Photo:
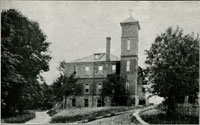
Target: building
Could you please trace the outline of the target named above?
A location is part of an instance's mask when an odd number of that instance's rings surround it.
[[[75,70],[76,74],[75,78],[76,77],[80,77],[76,84],[81,84],[83,89],[82,90],[82,94],[79,96],[74,96],[68,97],[66,103],[67,107],[98,107],[102,106],[102,101],[100,95],[102,88],[102,81],[106,79],[107,75],[113,73],[118,74],[122,77],[126,77],[127,81],[125,84],[127,89],[129,89],[131,95],[131,99],[134,105],[138,105],[140,99],[144,99],[144,95],[142,92],[142,87],[137,84],[137,78],[138,56],[138,45],[139,39],[138,39],[140,27],[139,22],[131,17],[126,20],[120,23],[122,29],[121,42],[121,59],[111,54],[110,53],[110,48],[111,38],[109,37],[106,38],[106,53],[95,53],[92,55],[70,62],[66,63],[65,68],[65,75],[71,75]],[[105,106],[112,106],[112,99],[108,96],[104,101]]]

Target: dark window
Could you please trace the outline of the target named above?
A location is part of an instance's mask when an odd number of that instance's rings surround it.
[[[191,103],[195,103],[195,99],[196,99],[194,95],[190,95],[192,96],[189,96],[188,102]]]
[[[180,103],[184,103],[185,96],[184,98],[184,96],[181,96],[177,97],[177,102]]]
[[[74,99],[72,99],[72,107],[75,107],[76,105],[76,100]]]
[[[101,107],[102,105],[102,101],[103,100],[99,99],[97,101],[97,107]]]
[[[116,106],[116,105],[113,99],[111,99],[111,106]]]
[[[88,107],[89,106],[88,102],[89,103],[88,99],[85,99],[84,101],[85,107]]]
[[[89,84],[87,82],[85,85],[85,93],[89,93]]]

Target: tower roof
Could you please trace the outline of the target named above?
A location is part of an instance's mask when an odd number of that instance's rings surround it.
[[[129,23],[134,22],[138,22],[138,21],[131,17],[121,22],[122,23]]]
[[[140,29],[139,21],[134,19],[134,18],[131,17],[125,20],[120,23],[121,25],[126,24],[137,24],[139,29]]]

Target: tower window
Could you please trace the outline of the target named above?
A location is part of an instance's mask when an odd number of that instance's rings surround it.
[[[129,90],[129,82],[126,82],[126,90]]]
[[[112,65],[112,73],[116,73],[116,65]]]
[[[130,40],[127,40],[127,50],[130,50]]]
[[[127,61],[126,70],[127,72],[130,71],[130,60]]]
[[[88,99],[85,99],[84,102],[85,107],[88,107],[89,105],[89,103]]]

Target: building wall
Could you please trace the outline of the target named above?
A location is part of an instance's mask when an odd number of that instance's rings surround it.
[[[65,75],[71,75],[75,70],[76,72],[76,73],[75,77],[84,78],[106,78],[108,74],[112,74],[112,65],[116,65],[116,73],[120,74],[119,73],[120,68],[119,64],[121,63],[118,61],[107,61],[109,62],[103,61],[105,62],[85,62],[71,63],[67,63],[65,69]],[[102,74],[98,72],[98,66],[103,66],[103,70]],[[85,67],[89,67],[89,71],[87,72],[85,71]]]
[[[120,66],[120,62],[118,61],[111,61],[109,62],[97,62],[91,63],[93,62],[75,63],[67,63],[65,69],[65,75],[69,76],[70,75],[75,71],[76,71],[76,73],[75,77],[79,78],[76,84],[80,84],[82,89],[81,90],[80,95],[76,96],[71,96],[67,98],[66,105],[68,107],[72,107],[72,99],[74,99],[75,97],[76,103],[76,107],[84,107],[84,99],[88,99],[89,101],[89,107],[96,107],[97,105],[97,100],[101,98],[100,94],[101,94],[98,90],[98,84],[103,82],[106,78],[108,74],[112,74],[112,65],[116,65],[116,74],[119,74]],[[104,101],[105,106],[109,106],[110,104],[110,98],[108,97],[106,97]],[[98,73],[98,66],[103,66],[103,70],[102,74]],[[87,93],[85,90],[85,84],[88,84],[89,86],[89,90]],[[89,72],[86,73],[85,68],[86,66],[89,67]]]

